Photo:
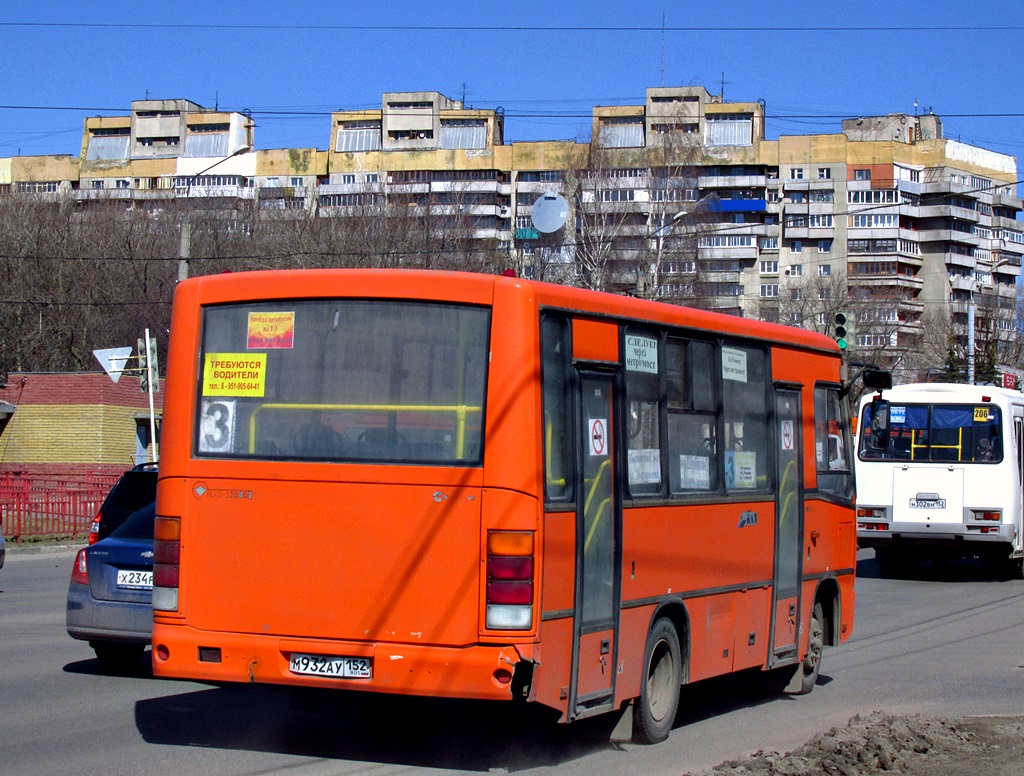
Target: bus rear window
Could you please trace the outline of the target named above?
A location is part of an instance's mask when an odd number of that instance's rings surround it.
[[[300,461],[396,462],[444,465],[478,465],[482,460],[483,408],[486,381],[490,312],[485,308],[414,301],[346,300],[293,300],[204,307],[194,451],[197,456]]]
[[[999,408],[990,404],[900,405],[894,403],[890,407],[891,431],[888,450],[882,451],[869,450],[862,435],[860,454],[862,459],[887,459],[891,460],[988,463],[1000,461],[1003,456]],[[862,428],[870,429],[872,406],[868,404],[863,408]]]

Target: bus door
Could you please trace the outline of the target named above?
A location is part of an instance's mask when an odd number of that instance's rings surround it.
[[[1018,535],[1015,545],[1024,540],[1020,537],[1024,534],[1024,496],[1024,408],[1020,405],[1012,405],[1013,441],[1013,448],[1016,453],[1016,492],[1013,499],[1018,505],[1014,515],[1014,522],[1017,529]],[[1004,444],[1004,456],[1009,447]]]
[[[617,650],[616,638],[619,586],[616,557],[621,515],[617,501],[615,484],[614,375],[581,371],[578,426],[580,437],[578,451],[582,480],[577,501],[577,536],[573,654],[573,666],[569,712],[570,720],[608,710],[612,704]]]
[[[774,575],[772,619],[772,649],[768,667],[791,661],[797,656],[800,615],[800,596],[802,569],[803,505],[803,482],[801,458],[802,440],[800,394],[798,390],[777,387],[776,392],[776,479],[777,485],[776,498]]]

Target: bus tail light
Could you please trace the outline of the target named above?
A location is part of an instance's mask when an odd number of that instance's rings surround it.
[[[985,521],[1000,522],[1002,518],[1000,511],[996,510],[983,511],[977,510],[972,510],[972,518],[977,521]]]
[[[857,527],[858,530],[880,530],[882,531],[889,530],[888,522],[886,522],[886,508],[858,508],[856,513],[858,518]]]
[[[180,578],[180,522],[179,518],[157,517],[154,526],[154,572],[153,609],[164,611],[175,611],[178,607],[178,589]]]
[[[534,534],[530,532],[508,531],[488,531],[487,540],[486,629],[528,629],[532,627],[533,618],[534,570]]]

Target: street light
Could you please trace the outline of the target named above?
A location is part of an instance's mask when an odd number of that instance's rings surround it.
[[[182,214],[180,229],[180,240],[178,266],[178,282],[187,279],[189,275],[188,263],[190,258],[191,236],[191,228],[189,214],[187,210]],[[227,156],[220,159],[204,169],[188,177],[184,195],[187,201],[192,186],[196,179],[223,163],[232,158],[252,150],[252,146],[246,145],[240,147]]]
[[[967,312],[967,376],[968,384],[974,385],[976,376],[975,361],[975,350],[976,340],[975,329],[976,307],[974,292],[979,281],[976,272],[972,269],[971,281],[968,288],[969,296]],[[993,274],[999,266],[1006,263],[1006,259],[1000,259],[989,268],[989,275]]]
[[[652,286],[657,276],[657,269],[660,264],[663,250],[663,241],[665,237],[676,225],[679,221],[688,216],[696,214],[709,198],[710,194],[694,202],[690,207],[680,210],[673,215],[663,224],[649,233],[645,239],[649,240],[653,238],[657,240],[655,259],[647,268],[647,272],[637,271],[637,288],[636,292],[638,296],[644,296],[644,286],[649,274]]]

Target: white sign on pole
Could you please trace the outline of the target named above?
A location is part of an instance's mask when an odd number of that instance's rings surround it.
[[[118,382],[125,367],[127,362],[131,356],[132,348],[130,347],[113,348],[94,350],[93,352],[102,367],[115,384]]]

